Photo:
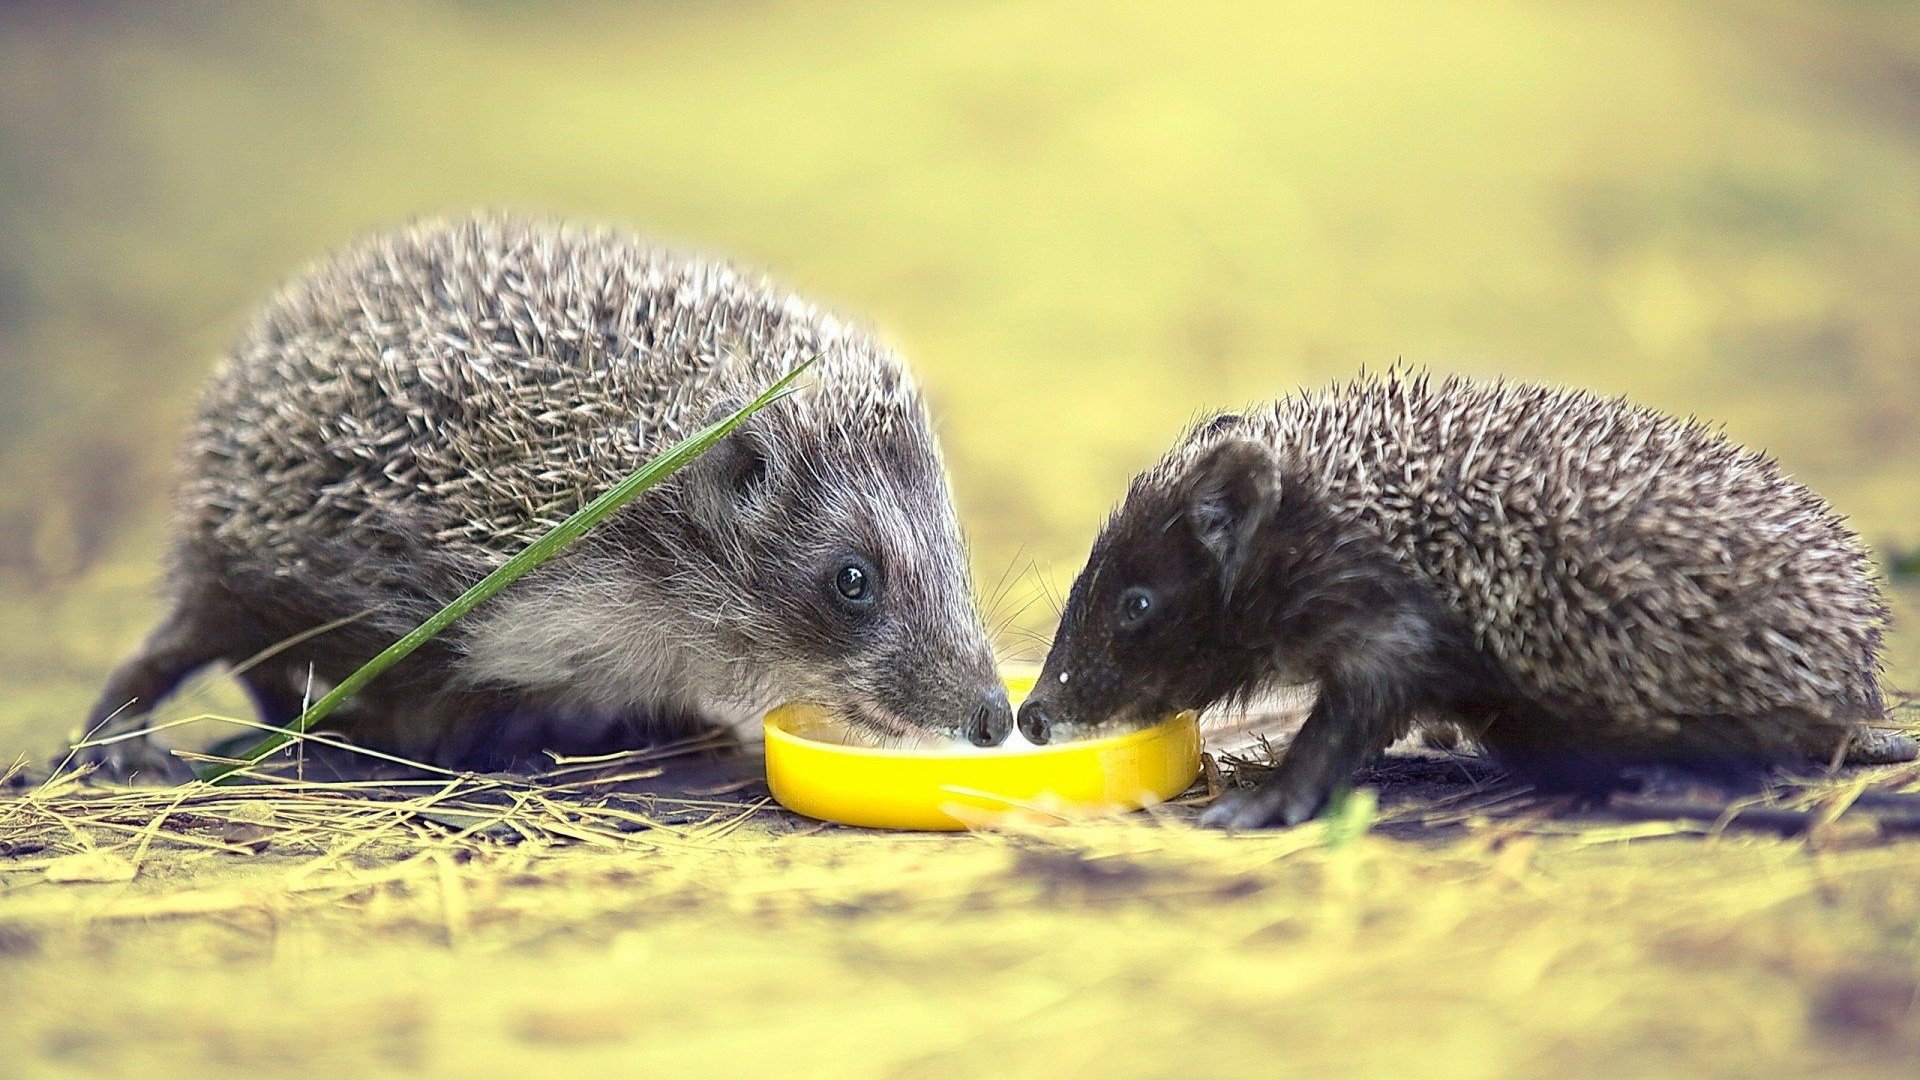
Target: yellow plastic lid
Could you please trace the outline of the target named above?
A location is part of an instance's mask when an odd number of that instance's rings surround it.
[[[1103,739],[1044,746],[981,750],[967,747],[900,748],[848,745],[831,738],[845,726],[825,710],[799,702],[771,710],[764,719],[767,779],[775,799],[790,810],[819,819],[878,829],[955,830],[988,823],[1007,812],[1094,812],[1135,809],[1167,800],[1185,790],[1200,773],[1200,738],[1195,713],[1181,712],[1154,726]],[[1016,707],[1032,689],[1035,672],[1009,669],[1002,674]]]

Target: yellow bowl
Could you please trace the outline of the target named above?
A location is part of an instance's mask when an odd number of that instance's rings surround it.
[[[831,714],[809,704],[788,704],[770,711],[764,720],[767,779],[775,798],[789,809],[814,818],[873,828],[955,830],[989,822],[1001,814],[1034,810],[1084,812],[1135,809],[1179,795],[1200,772],[1200,741],[1196,715],[1185,711],[1151,727],[1108,738],[1040,747],[999,749],[945,748],[918,749],[846,745],[826,737],[843,728]],[[1016,706],[1031,691],[1034,675],[1029,671],[1002,672]]]

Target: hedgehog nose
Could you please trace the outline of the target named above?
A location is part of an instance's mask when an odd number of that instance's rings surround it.
[[[1049,741],[1052,723],[1052,716],[1042,703],[1036,700],[1029,700],[1019,709],[1018,726],[1023,736],[1033,745],[1043,745]]]
[[[965,728],[968,739],[976,746],[985,747],[995,746],[1003,742],[1014,726],[1014,716],[1013,711],[1004,693],[995,692],[986,695],[972,713]]]

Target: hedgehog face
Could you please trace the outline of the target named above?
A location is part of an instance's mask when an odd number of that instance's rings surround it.
[[[972,598],[962,543],[943,469],[916,400],[911,411],[830,418],[800,410],[768,409],[694,464],[683,498],[687,516],[702,535],[691,545],[709,554],[716,579],[726,582],[722,627],[775,699],[814,701],[840,712],[864,734],[877,740],[962,739],[984,746],[1001,742],[1014,721]]]
[[[1202,708],[1260,682],[1272,663],[1245,595],[1262,557],[1263,532],[1280,497],[1271,454],[1255,443],[1230,439],[1203,452],[1185,470],[1156,470],[1137,480],[1122,507],[1107,524],[1073,588],[1035,691],[1020,712],[1019,727],[1029,740],[1039,743],[1089,737],[1144,726],[1178,710]]]

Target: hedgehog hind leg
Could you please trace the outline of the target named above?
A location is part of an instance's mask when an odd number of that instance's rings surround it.
[[[1698,760],[1712,762],[1757,762],[1761,767],[1858,766],[1906,763],[1920,757],[1920,745],[1910,733],[1872,726],[1870,721],[1879,719],[1882,711],[1870,705],[1866,708],[1827,709],[1785,706],[1751,716],[1717,715],[1678,718],[1679,735],[1662,758],[1684,763]]]
[[[1778,771],[1843,764],[1884,764],[1913,760],[1919,750],[1908,736],[1855,724],[1840,716],[1787,707],[1753,714],[1704,714],[1673,717],[1656,722],[1621,723],[1600,715],[1574,718],[1519,713],[1489,727],[1485,742],[1500,761],[1547,792],[1583,794],[1599,803],[1617,795],[1653,796],[1662,793],[1716,791],[1729,798],[1758,793]]]

